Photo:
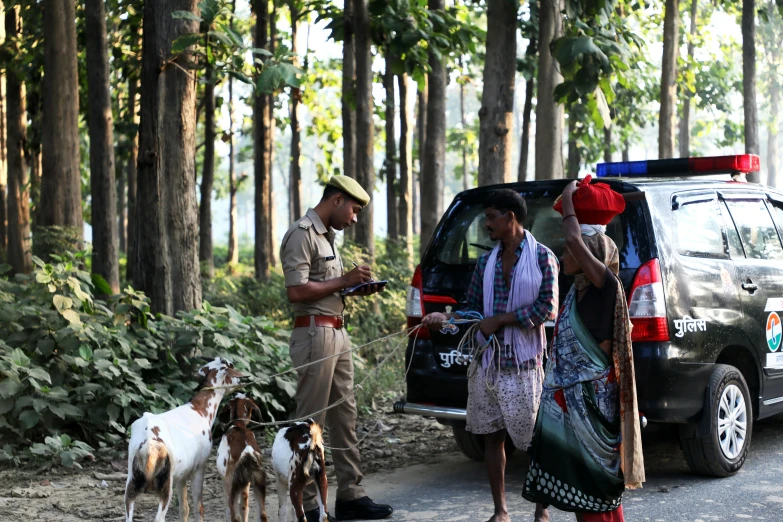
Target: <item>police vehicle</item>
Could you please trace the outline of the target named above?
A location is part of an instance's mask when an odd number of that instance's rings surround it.
[[[683,452],[689,467],[697,473],[723,477],[739,471],[749,451],[754,421],[783,411],[783,357],[781,323],[783,316],[783,191],[744,181],[745,174],[760,170],[758,155],[727,156],[598,164],[596,176],[626,197],[627,209],[607,226],[607,233],[616,243],[620,253],[620,275],[629,301],[639,409],[643,422],[677,423]],[[478,257],[494,246],[483,225],[483,199],[493,186],[460,192],[443,216],[412,279],[407,298],[408,326],[419,324],[423,314],[461,309],[470,278]],[[455,351],[466,326],[454,334],[424,331],[407,345],[406,362],[410,364],[405,400],[395,404],[396,412],[429,416],[452,426],[458,446],[469,458],[483,460],[483,439],[465,431],[468,362]],[[561,258],[564,248],[562,217],[551,208],[569,180],[553,180],[501,185],[519,191],[527,200],[528,216],[523,226]],[[560,274],[560,303],[571,286],[572,278]],[[547,337],[551,336],[553,324],[547,324]]]

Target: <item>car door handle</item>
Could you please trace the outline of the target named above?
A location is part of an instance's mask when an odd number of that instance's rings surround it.
[[[756,291],[758,289],[758,285],[754,284],[755,283],[747,282],[749,283],[744,283],[741,285],[743,289],[752,292]]]

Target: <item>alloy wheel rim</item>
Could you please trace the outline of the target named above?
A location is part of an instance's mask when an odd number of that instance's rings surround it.
[[[738,386],[731,384],[723,390],[718,406],[718,437],[722,452],[727,459],[733,460],[740,455],[745,446],[747,431],[747,411],[744,397]]]

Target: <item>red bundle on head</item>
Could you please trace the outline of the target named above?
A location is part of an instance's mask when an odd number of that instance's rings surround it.
[[[621,195],[613,190],[606,183],[599,183],[589,184],[593,177],[589,175],[582,180],[578,182],[578,188],[573,195],[573,201],[576,217],[581,224],[606,225],[617,215],[623,212],[625,208],[625,200]],[[561,197],[558,197],[553,207],[556,212],[563,214]]]

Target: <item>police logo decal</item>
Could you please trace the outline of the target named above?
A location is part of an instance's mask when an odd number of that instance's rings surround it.
[[[775,312],[771,312],[768,317],[766,323],[766,338],[769,349],[773,352],[777,351],[780,348],[783,335],[783,327],[781,324],[781,317]]]

